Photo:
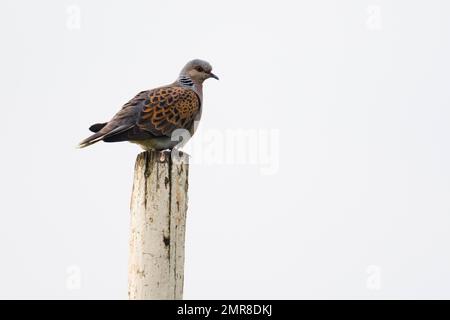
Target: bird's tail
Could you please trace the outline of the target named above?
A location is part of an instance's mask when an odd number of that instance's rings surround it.
[[[113,122],[112,125],[101,124],[97,124],[90,127],[90,130],[95,132],[94,134],[85,139],[79,143],[78,147],[83,148],[91,145],[99,141],[104,140],[109,142],[118,141],[122,141],[124,140],[111,140],[111,138],[116,136],[128,130],[134,126],[133,123],[114,126]]]
[[[79,143],[78,148],[84,148],[93,144],[97,142],[102,140],[105,135],[106,134],[98,132],[94,134],[83,140]]]

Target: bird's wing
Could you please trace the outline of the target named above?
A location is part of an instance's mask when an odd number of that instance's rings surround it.
[[[166,136],[171,137],[172,132],[177,129],[190,129],[193,122],[200,109],[200,100],[197,94],[190,89],[178,86],[167,86],[147,91],[142,91],[122,107],[122,108],[107,124],[96,124],[91,127],[91,131],[97,131],[97,132],[81,142],[79,147],[85,147],[101,140],[106,142],[129,141],[143,140],[151,138]]]
[[[112,119],[103,127],[97,132],[100,133],[107,134],[109,138],[109,136],[113,135],[115,130],[120,127],[129,129],[134,127],[137,123],[140,114],[142,109],[145,104],[148,97],[151,91],[143,91],[138,93],[135,97],[125,104],[120,111],[116,113]],[[124,131],[120,131],[115,133],[120,133]]]
[[[139,129],[150,133],[155,136],[166,136],[170,137],[172,132],[176,129],[189,129],[200,109],[200,100],[197,94],[192,90],[178,86],[169,86],[151,90],[146,100],[139,118],[137,125]]]

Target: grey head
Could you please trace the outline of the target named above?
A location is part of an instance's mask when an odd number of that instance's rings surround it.
[[[210,78],[219,79],[216,75],[212,73],[212,66],[206,61],[198,59],[195,59],[188,62],[180,72],[180,77],[188,77],[197,83],[202,84],[205,80]]]

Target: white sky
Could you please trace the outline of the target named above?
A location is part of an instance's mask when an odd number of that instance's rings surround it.
[[[99,144],[81,151],[73,147],[88,134],[89,124],[107,120],[137,92],[173,81],[186,61],[196,57],[210,61],[221,81],[208,80],[205,85],[203,119],[191,145],[193,160],[191,167],[186,251],[185,298],[450,298],[450,184],[449,120],[450,112],[450,26],[448,1],[377,0],[265,1],[2,1],[0,5],[2,136],[0,223],[0,298],[126,298],[130,193],[134,161],[140,149],[130,144]],[[249,142],[250,154],[241,164],[225,160],[231,149],[225,146],[240,128],[259,142]],[[80,287],[70,285],[74,275],[80,275]],[[231,158],[243,155],[238,151]]]

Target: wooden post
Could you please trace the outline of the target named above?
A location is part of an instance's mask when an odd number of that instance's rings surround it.
[[[164,152],[150,151],[139,154],[136,160],[132,195],[131,200],[131,225],[128,292],[129,299],[183,299],[185,232],[187,204],[188,174],[188,156],[173,150],[174,157],[169,151]]]

